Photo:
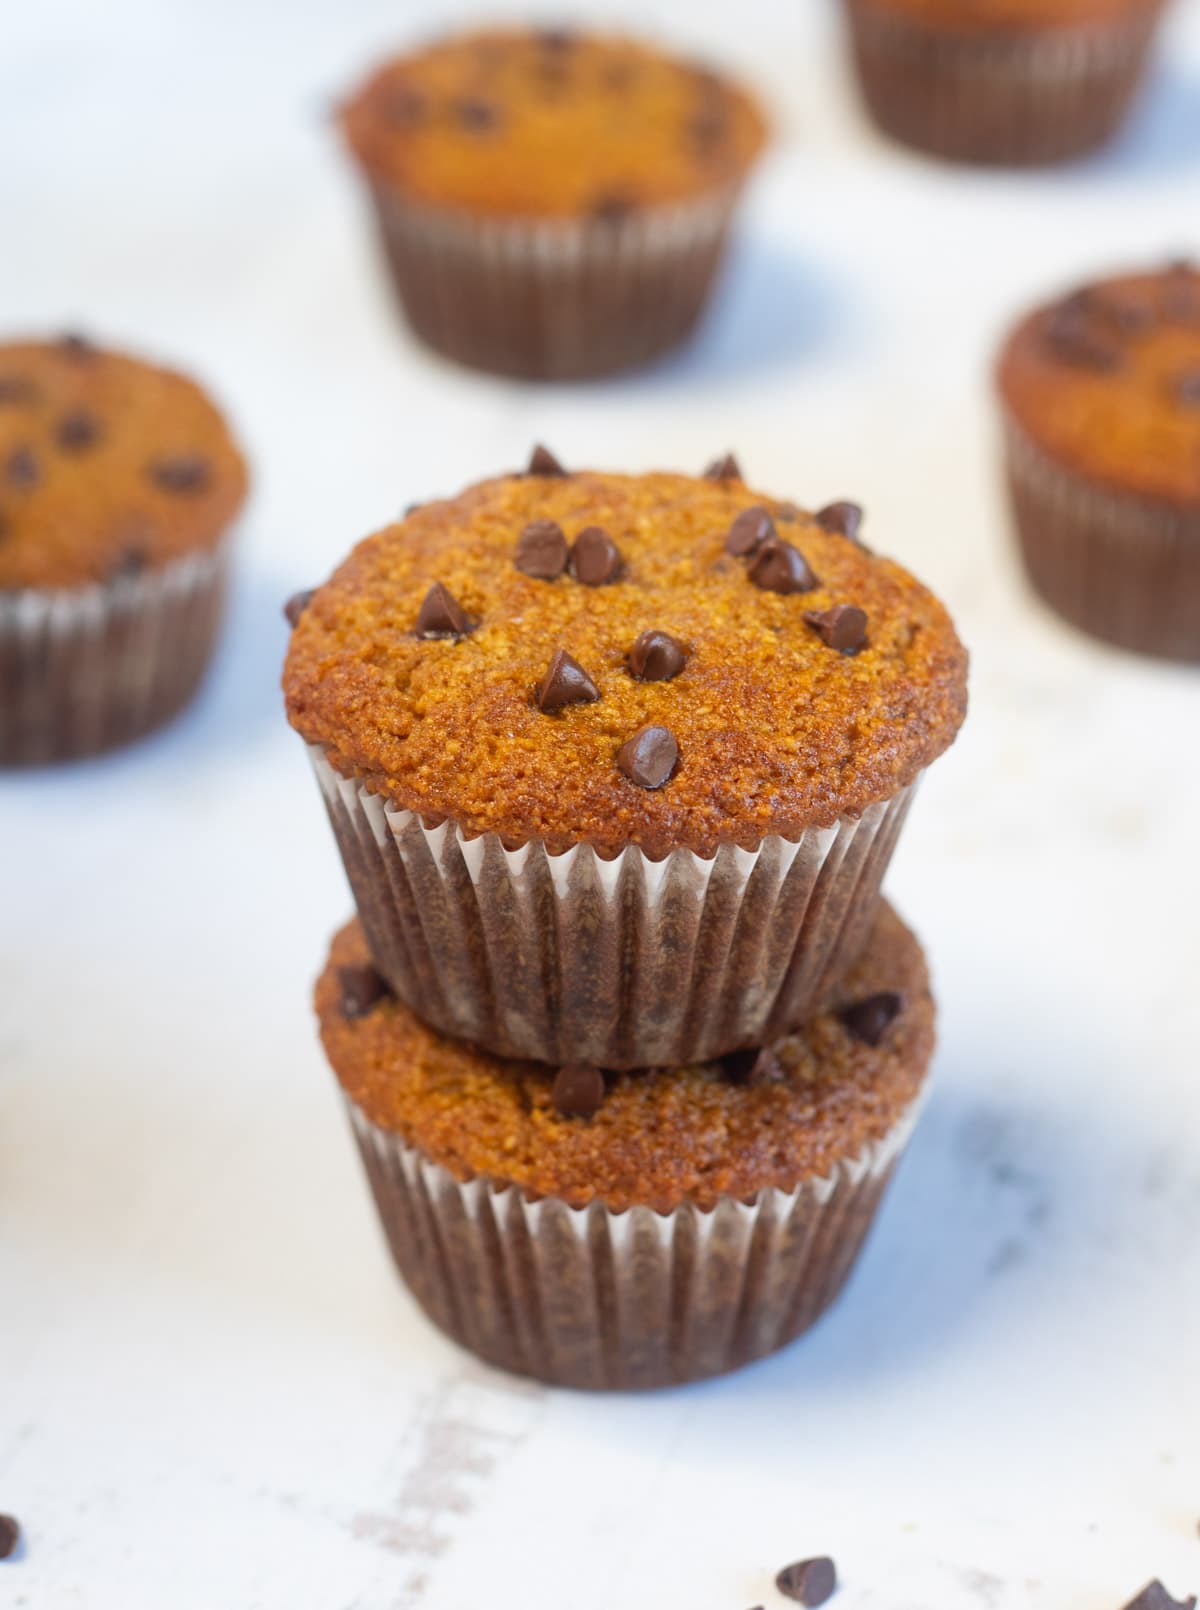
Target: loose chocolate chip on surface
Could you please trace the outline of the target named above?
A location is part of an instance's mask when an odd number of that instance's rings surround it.
[[[389,987],[377,970],[369,964],[339,966],[337,973],[340,995],[340,1010],[344,1018],[353,1020],[365,1017],[378,1002],[391,994]]]
[[[499,111],[488,102],[475,99],[465,99],[456,103],[455,114],[460,125],[471,132],[480,133],[490,132],[499,125]]]
[[[97,443],[101,435],[100,423],[95,415],[84,409],[78,409],[64,415],[56,425],[55,438],[60,448],[68,452],[80,452],[88,449]]]
[[[783,1072],[771,1050],[764,1048],[747,1048],[728,1053],[720,1059],[725,1076],[733,1083],[750,1088],[779,1081],[783,1076]]]
[[[809,1610],[826,1602],[836,1592],[837,1582],[835,1563],[828,1557],[818,1557],[797,1562],[784,1568],[776,1577],[776,1586],[783,1595],[798,1602]]]
[[[855,1038],[871,1047],[879,1046],[891,1025],[900,1014],[903,1007],[902,997],[897,992],[885,991],[870,996],[842,1008],[838,1015],[849,1033]]]
[[[1154,1579],[1125,1608],[1125,1610],[1196,1610],[1197,1599],[1193,1596],[1181,1601],[1174,1599],[1168,1592],[1160,1580]]]
[[[535,445],[531,453],[526,473],[531,476],[554,477],[566,477],[568,472],[556,456],[540,443]]]
[[[21,375],[0,375],[0,405],[21,405],[34,402],[38,395],[38,389],[29,377]]]
[[[20,1540],[21,1533],[19,1524],[14,1517],[4,1514],[0,1514],[0,1560],[8,1559],[14,1554]]]
[[[552,713],[573,704],[596,702],[600,697],[600,692],[588,674],[576,660],[564,650],[558,648],[552,657],[547,670],[534,692],[538,708],[545,713]]]
[[[687,661],[687,652],[679,641],[664,631],[652,629],[644,632],[637,638],[628,655],[628,665],[632,675],[640,681],[670,681],[682,671]]]
[[[806,611],[804,618],[807,624],[814,629],[827,645],[841,653],[850,656],[856,655],[866,646],[867,622],[866,612],[854,605],[836,605],[826,611]]]
[[[514,563],[517,569],[535,579],[552,580],[562,575],[567,566],[568,547],[565,535],[556,521],[543,519],[531,522],[521,531],[514,557]]]
[[[311,601],[315,593],[315,589],[307,589],[296,592],[287,599],[283,607],[283,614],[288,623],[294,628]]]
[[[212,482],[212,467],[208,459],[198,454],[179,454],[156,459],[150,466],[151,479],[161,488],[172,493],[192,494],[204,492]]]
[[[749,579],[757,588],[782,594],[802,593],[815,589],[819,584],[816,576],[799,550],[788,542],[775,538],[763,544],[752,559],[749,569]]]
[[[10,453],[5,465],[5,478],[11,486],[26,489],[36,486],[41,479],[40,468],[36,455],[29,447],[23,446],[15,449]]]
[[[857,540],[864,516],[864,509],[858,504],[848,500],[838,500],[825,506],[816,513],[815,518],[817,524],[824,530],[832,534],[842,535],[853,541]]]
[[[725,540],[725,551],[733,556],[742,557],[754,554],[764,543],[776,537],[775,526],[770,512],[763,506],[757,505],[740,512],[731,524]]]
[[[1172,391],[1176,401],[1186,407],[1200,407],[1200,367],[1178,375],[1172,383]]]
[[[617,761],[618,767],[631,782],[647,790],[655,790],[665,785],[674,773],[679,762],[678,744],[669,729],[660,725],[646,725],[635,734],[618,750]]]
[[[603,1073],[595,1067],[568,1065],[559,1069],[553,1081],[551,1096],[554,1107],[560,1116],[591,1119],[604,1101],[605,1085]]]
[[[740,481],[744,479],[736,456],[731,452],[727,452],[709,463],[704,472],[704,478],[717,481],[735,480]]]
[[[571,547],[570,560],[572,573],[581,584],[591,587],[607,585],[617,579],[622,567],[621,555],[614,541],[602,527],[588,526],[578,533]]]
[[[436,582],[430,587],[421,604],[415,627],[416,635],[422,638],[461,638],[471,630],[471,622],[459,603],[442,583]]]

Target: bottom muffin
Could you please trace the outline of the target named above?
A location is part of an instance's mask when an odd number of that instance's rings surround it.
[[[882,905],[867,948],[827,1013],[760,1052],[739,1052],[714,1064],[622,1074],[504,1061],[434,1034],[392,996],[375,972],[358,922],[339,932],[315,993],[323,1044],[341,1084],[392,1255],[416,1299],[447,1334],[492,1364],[560,1386],[625,1389],[664,1386],[720,1374],[777,1350],[811,1325],[838,1296],[914,1124],[934,1043],[934,1009],[921,947],[892,910]]]

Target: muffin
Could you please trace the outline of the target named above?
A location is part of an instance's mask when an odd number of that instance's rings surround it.
[[[1103,145],[1121,127],[1143,77],[1164,0],[947,0],[846,0],[849,34],[861,88],[869,112],[884,132],[911,146],[952,160],[983,164],[1038,165],[1076,157]]]
[[[387,62],[372,74],[340,111],[341,130],[368,189],[399,302],[414,332],[440,353],[472,367],[525,378],[566,379],[601,375],[645,364],[685,340],[701,316],[719,267],[738,194],[766,139],[764,115],[748,92],[705,67],[671,58],[630,40],[555,30],[490,30],[452,37]]]
[[[222,609],[228,558],[227,533],[245,495],[246,469],[218,411],[199,388],[183,376],[70,337],[0,344],[0,764],[13,766],[89,755],[137,737],[171,717],[192,696],[209,660]]]
[[[1178,263],[1161,271],[1117,276],[1086,287],[1027,316],[1010,335],[999,358],[998,383],[1006,428],[1008,475],[1021,550],[1032,585],[1060,615],[1098,638],[1137,652],[1175,660],[1200,662],[1200,270]]]
[[[853,538],[862,511],[840,502],[814,515],[752,491],[725,464],[712,476],[567,474],[539,449],[536,473],[487,480],[453,500],[428,504],[361,543],[297,619],[283,677],[289,720],[308,743],[376,964],[398,996],[436,1029],[504,1056],[622,1068],[693,1062],[762,1043],[810,1015],[858,953],[870,928],[880,882],[920,773],[952,742],[965,710],[966,656],[940,603],[897,564],[873,556]]]
[[[812,1324],[842,1289],[915,1121],[934,1042],[934,1011],[921,947],[889,907],[880,907],[866,948],[826,1014],[768,1048],[701,1065],[612,1074],[576,1064],[558,1070],[495,1058],[432,1033],[385,989],[357,922],[339,933],[315,993],[323,1043],[343,1092],[384,1228],[400,1273],[426,1312],[449,1335],[493,1364],[559,1385],[600,1388],[656,1387],[723,1373],[780,1348]]]

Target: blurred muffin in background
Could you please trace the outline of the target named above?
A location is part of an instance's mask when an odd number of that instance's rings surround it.
[[[1095,149],[1112,137],[1123,123],[1142,78],[1165,0],[907,0],[845,0],[851,45],[865,103],[881,130],[906,144],[952,160],[982,164],[1033,165],[1064,161]]]
[[[1160,271],[1120,276],[1094,283],[1030,314],[1011,332],[999,359],[998,380],[1006,427],[1010,487],[1024,563],[1036,589],[1062,616],[1099,638],[1138,652],[1182,661],[1200,661],[1200,269],[1181,262]]]
[[[218,411],[200,388],[179,374],[95,346],[73,334],[57,340],[0,344],[0,765],[29,764],[89,755],[135,738],[165,721],[191,698],[208,663],[222,612],[228,557],[227,532],[245,497],[246,467]]]
[[[643,365],[686,340],[705,307],[721,260],[738,194],[766,139],[766,119],[752,95],[717,73],[625,39],[554,30],[490,30],[458,35],[383,64],[355,93],[339,114],[344,137],[367,183],[399,302],[415,333],[440,352],[471,367],[524,378],[585,378]]]

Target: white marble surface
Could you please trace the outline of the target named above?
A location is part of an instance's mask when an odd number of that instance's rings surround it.
[[[0,309],[5,327],[83,325],[195,367],[228,402],[257,469],[231,627],[205,696],[177,726],[129,752],[86,766],[0,780],[0,1505],[25,1523],[24,1554],[0,1568],[4,1610],[608,1610],[617,1605],[726,1610],[774,1604],[773,1570],[810,1551],[837,1555],[846,1610],[1117,1610],[1151,1575],[1200,1591],[1200,1094],[1198,677],[1093,647],[1033,604],[1016,573],[998,493],[986,363],[1005,318],[1032,295],[1094,268],[1200,247],[1200,9],[1177,11],[1154,94],[1117,150],[1067,173],[980,176],[944,170],[888,149],[862,126],[838,60],[831,14],[814,0],[694,0],[592,7],[731,54],[774,100],[781,141],[752,198],[734,271],[699,345],[652,375],[589,389],[515,389],[432,362],[395,327],[324,108],[378,48],[457,6],[246,0],[58,0],[6,12],[0,49]],[[577,464],[691,466],[735,445],[757,484],[809,502],[853,494],[869,505],[871,541],[905,559],[949,599],[975,655],[971,723],[926,787],[891,880],[895,897],[929,942],[944,1010],[938,1092],[851,1291],[809,1339],[736,1379],[644,1400],[575,1398],[501,1379],[442,1342],[394,1283],[310,1022],[306,992],[348,898],[301,750],[279,713],[280,598],[323,575],[349,543],[401,505],[520,461],[535,437]]]

